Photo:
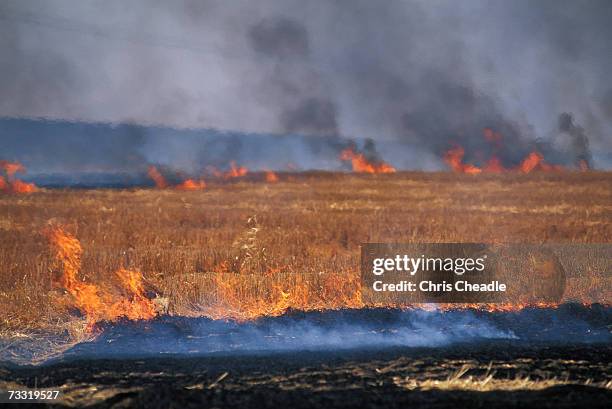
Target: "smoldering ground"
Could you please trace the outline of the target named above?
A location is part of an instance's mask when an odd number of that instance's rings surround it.
[[[609,343],[610,335],[606,327],[610,321],[611,308],[597,305],[587,307],[577,304],[565,304],[555,308],[532,308],[503,312],[492,312],[460,309],[447,311],[432,309],[428,311],[416,309],[403,310],[384,308],[349,309],[332,311],[290,311],[279,317],[266,317],[246,322],[165,316],[149,321],[101,324],[98,337],[93,341],[79,344],[61,354],[60,359],[154,356],[161,354],[192,355],[232,355],[300,351],[338,351],[352,349],[379,350],[394,347],[416,348],[421,347],[445,348],[458,344],[477,344],[481,342],[509,341],[523,345],[540,344],[544,345]]]
[[[477,1],[432,3],[420,0],[310,2],[288,1],[238,2],[204,1],[160,2],[79,2],[7,1],[0,6],[2,58],[0,62],[0,116],[57,119],[82,122],[142,124],[143,138],[91,138],[82,130],[86,145],[101,146],[93,157],[102,166],[143,161],[183,167],[187,165],[164,155],[176,151],[199,152],[188,160],[204,166],[210,157],[223,162],[237,158],[255,145],[265,167],[279,167],[273,154],[290,152],[298,158],[307,157],[300,166],[331,169],[338,150],[354,139],[373,138],[383,156],[400,169],[441,169],[440,154],[454,144],[465,146],[468,160],[477,161],[493,152],[509,167],[535,147],[566,165],[587,157],[597,167],[609,167],[612,148],[609,74],[612,62],[608,47],[612,6],[608,1]],[[223,142],[173,136],[149,137],[151,125],[175,128],[230,130],[233,135]],[[22,161],[38,155],[30,149],[27,155],[13,146],[24,142],[3,131],[0,148]],[[481,134],[486,127],[504,135],[503,149],[486,142]],[[70,138],[56,137],[52,142],[74,158]],[[276,147],[267,135],[296,135]],[[572,127],[560,126],[562,113],[572,113]],[[38,157],[48,151],[43,129]],[[255,134],[262,137],[256,143],[248,140]]]

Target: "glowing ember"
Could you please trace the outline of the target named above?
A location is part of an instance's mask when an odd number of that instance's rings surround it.
[[[353,172],[362,173],[395,173],[396,169],[392,166],[382,161],[378,162],[372,162],[367,159],[363,153],[357,153],[351,148],[346,148],[339,154],[339,159],[343,161],[350,161],[351,163]]]
[[[495,156],[493,156],[487,163],[483,170],[484,172],[491,173],[501,173],[505,171],[505,169],[500,160]]]
[[[62,273],[59,283],[70,295],[74,302],[74,306],[85,315],[90,331],[99,321],[114,321],[122,317],[135,320],[153,318],[156,314],[154,304],[144,296],[143,278],[140,272],[123,269],[118,270],[115,274],[123,294],[119,295],[90,283],[86,283],[78,278],[81,265],[81,257],[83,252],[80,242],[72,235],[66,232],[60,227],[55,227],[48,230],[46,234],[55,250],[55,258],[62,264]]]

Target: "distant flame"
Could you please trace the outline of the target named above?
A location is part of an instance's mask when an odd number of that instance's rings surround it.
[[[212,175],[217,178],[222,178],[226,179],[243,177],[247,175],[249,171],[246,167],[242,166],[238,166],[235,161],[230,161],[230,169],[225,172],[220,171],[220,170],[213,166],[210,166],[207,168]]]
[[[176,190],[191,191],[202,190],[206,188],[206,184],[203,179],[197,180],[191,179],[187,179],[182,182],[172,187]],[[165,189],[170,187],[170,185],[165,178],[158,169],[154,166],[149,166],[148,170],[148,174],[153,180],[155,184],[158,189]]]
[[[124,295],[118,295],[90,283],[86,283],[78,278],[81,266],[81,259],[83,251],[79,240],[59,227],[55,227],[48,230],[46,234],[55,250],[55,257],[62,265],[62,274],[59,283],[73,298],[75,307],[85,315],[90,329],[99,321],[114,321],[122,317],[135,320],[153,318],[156,314],[154,304],[144,296],[143,276],[140,272],[124,269],[116,270],[115,275],[123,291]]]
[[[443,159],[454,172],[470,174],[489,173],[501,173],[513,171],[517,171],[523,173],[529,173],[535,171],[541,171],[548,172],[565,170],[564,166],[551,164],[546,162],[543,155],[537,151],[530,152],[520,163],[516,168],[505,168],[498,156],[494,155],[486,161],[485,165],[481,167],[463,161],[465,154],[464,148],[460,146],[456,146],[445,152]],[[494,150],[497,151],[502,148],[502,143],[503,137],[500,133],[486,127],[483,131],[484,138],[494,146]],[[579,169],[583,169],[581,164]]]
[[[529,173],[538,167],[539,164],[543,162],[544,158],[542,155],[534,151],[529,154],[521,163],[519,166],[520,171],[524,173]]]
[[[163,176],[155,166],[149,166],[148,171],[148,176],[153,180],[155,184],[158,189],[164,189],[168,187],[168,184],[166,180]]]
[[[266,170],[265,173],[266,182],[271,183],[275,183],[279,181],[279,179],[276,173],[270,170]]]
[[[343,161],[350,161],[351,163],[353,172],[362,173],[395,173],[397,169],[383,161],[375,163],[368,161],[364,154],[355,152],[352,148],[349,147],[340,152],[339,159]]]
[[[0,175],[0,192],[9,193],[31,193],[37,191],[38,189],[34,183],[27,183],[15,178],[15,174],[19,172],[25,172],[26,170],[24,166],[17,162],[11,162],[2,160],[0,163],[0,170],[4,171],[6,177]]]
[[[227,178],[231,178],[240,177],[244,176],[248,174],[248,169],[245,167],[241,166],[237,166],[235,161],[231,161],[230,164],[230,171],[227,172],[224,176]]]
[[[175,189],[179,190],[190,191],[202,190],[206,188],[206,184],[204,180],[201,179],[199,180],[188,179],[175,186]]]
[[[450,166],[453,171],[460,173],[474,174],[481,173],[481,169],[473,165],[469,164],[464,164],[463,159],[465,152],[462,147],[456,147],[447,151],[444,157],[445,162]]]

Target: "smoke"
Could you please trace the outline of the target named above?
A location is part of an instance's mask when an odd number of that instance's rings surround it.
[[[569,149],[573,157],[575,164],[584,163],[586,167],[590,168],[592,165],[592,160],[588,138],[583,128],[574,124],[572,115],[568,113],[562,113],[559,117],[559,131],[563,134],[567,135],[571,138]]]
[[[503,313],[463,310],[437,311],[382,309],[341,310],[335,311],[290,312],[280,317],[268,317],[248,322],[239,322],[201,318],[162,317],[152,321],[108,325],[94,342],[81,344],[65,353],[65,357],[104,356],[129,356],[169,354],[190,354],[194,355],[233,354],[292,351],[332,351],[352,349],[378,350],[391,347],[423,347],[446,348],[456,344],[471,344],[501,340],[512,340],[517,343],[573,343],[610,342],[610,335],[606,328],[610,318],[610,309],[599,306],[585,307],[566,303],[559,308],[535,309]]]
[[[128,168],[127,156],[165,163],[164,150],[198,152],[200,156],[168,164],[176,167],[191,166],[225,149],[223,162],[244,155],[254,133],[263,140],[280,140],[272,135],[291,135],[279,148],[267,144],[261,160],[267,167],[279,168],[269,152],[295,152],[295,157],[306,156],[303,165],[335,169],[331,164],[339,149],[352,139],[375,141],[380,154],[398,168],[431,169],[441,167],[440,155],[454,143],[466,147],[466,161],[476,161],[495,152],[506,165],[516,164],[535,145],[551,150],[554,157],[565,158],[561,133],[571,139],[568,161],[584,160],[596,167],[612,166],[611,86],[612,55],[609,52],[609,38],[612,37],[612,4],[608,1],[442,1],[434,5],[425,0],[286,1],[233,2],[184,0],[172,3],[160,1],[5,1],[0,6],[0,117],[45,118],[80,122],[143,124],[144,138],[125,138],[129,155],[123,155],[120,143],[105,141],[105,136],[89,137],[83,129],[84,149],[100,144],[93,161],[109,167],[119,162]],[[213,141],[211,147],[195,137],[158,139],[156,128],[230,130],[234,148],[219,148],[231,143]],[[481,134],[488,127],[504,136],[503,150],[486,142]],[[3,131],[0,143],[3,152],[17,151],[14,145],[23,142]],[[58,137],[65,155],[73,155],[74,142]],[[558,127],[559,113],[572,112],[571,125]],[[309,160],[318,153],[327,156]],[[111,155],[106,165],[102,155]],[[32,156],[45,156],[44,150]]]

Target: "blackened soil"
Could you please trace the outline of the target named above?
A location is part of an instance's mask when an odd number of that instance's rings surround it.
[[[139,359],[122,359],[68,360],[40,366],[20,366],[4,364],[0,367],[0,389],[20,387],[59,388],[65,395],[53,407],[82,406],[97,408],[115,407],[180,408],[309,408],[314,407],[337,408],[353,407],[380,408],[544,407],[553,408],[578,407],[611,407],[612,391],[603,386],[612,379],[612,346],[608,343],[574,344],[528,342],[513,340],[496,340],[434,348],[430,347],[330,351],[219,355],[195,358],[182,356],[150,357]],[[542,389],[535,389],[528,383],[517,390],[482,390],[411,387],[425,380],[446,380],[466,370],[462,378],[482,379],[489,373],[497,380],[529,379],[533,381],[556,379],[561,383]]]

